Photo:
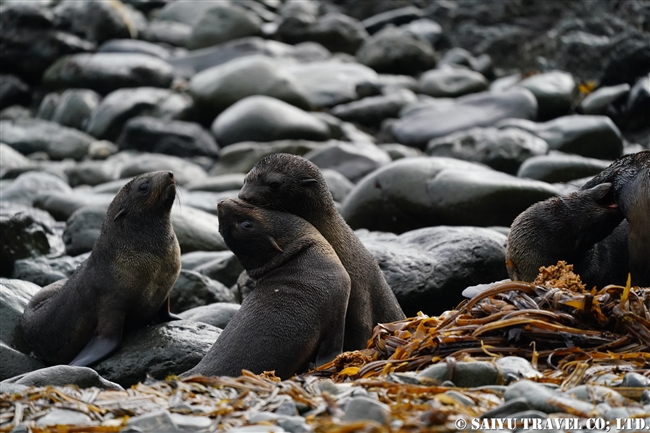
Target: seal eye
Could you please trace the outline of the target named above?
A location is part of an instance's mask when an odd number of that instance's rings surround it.
[[[275,190],[279,189],[280,185],[280,182],[276,181],[272,181],[268,183],[269,188]]]
[[[146,181],[145,181],[141,183],[138,188],[140,192],[144,192],[148,191],[149,187],[149,183]]]
[[[252,229],[253,228],[253,224],[249,220],[245,220],[241,222],[240,221],[240,226],[245,229],[248,230]]]

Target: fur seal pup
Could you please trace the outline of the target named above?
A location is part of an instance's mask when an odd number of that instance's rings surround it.
[[[259,208],[238,199],[226,199],[218,204],[219,230],[228,246],[240,261],[256,285],[203,359],[183,376],[197,375],[212,376],[239,376],[244,368],[256,374],[272,370],[281,378],[286,379],[299,372],[306,370],[311,361],[319,365],[330,361],[342,351],[346,308],[350,291],[350,279],[334,250],[314,227],[302,218],[282,212]]]
[[[394,294],[386,282],[377,262],[340,215],[335,205],[326,183],[318,167],[304,158],[289,154],[272,154],[258,161],[246,176],[244,185],[239,194],[240,199],[259,206],[283,211],[299,216],[313,225],[333,247],[351,278],[351,290],[346,317],[344,350],[348,351],[366,348],[367,342],[371,337],[374,326],[379,323],[386,323],[404,319],[405,316]]]
[[[650,151],[644,151],[621,157],[585,184],[582,189],[564,197],[555,197],[533,205],[513,221],[508,239],[506,253],[508,270],[511,278],[515,280],[534,281],[540,267],[554,264],[561,259],[574,264],[574,269],[588,285],[602,287],[608,284],[625,285],[628,273],[632,274],[632,285],[650,286]]]
[[[65,364],[87,366],[102,360],[119,347],[124,330],[142,326],[154,319],[161,321],[176,319],[169,312],[169,294],[180,272],[180,248],[172,226],[170,213],[176,194],[176,183],[172,172],[162,171],[141,175],[127,183],[118,193],[110,205],[99,236],[88,259],[79,266],[69,279],[56,282],[42,289],[29,301],[21,320],[26,340],[36,355],[48,364]]]

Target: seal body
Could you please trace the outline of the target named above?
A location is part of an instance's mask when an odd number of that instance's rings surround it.
[[[561,260],[574,264],[574,269],[588,286],[602,287],[608,284],[625,285],[629,272],[632,276],[632,284],[644,286],[650,285],[650,152],[644,151],[620,158],[584,185],[582,189],[564,197],[554,197],[533,205],[517,217],[513,223],[508,238],[506,252],[508,271],[513,280],[533,281],[538,273],[541,266],[549,266]]]
[[[255,289],[246,297],[240,309],[233,317],[200,363],[182,375],[227,376],[240,376],[243,368],[256,374],[273,370],[283,379],[305,370],[310,363],[322,364],[328,362],[342,351],[346,308],[350,291],[350,279],[333,249],[316,229],[306,221],[294,215],[256,207],[237,199],[226,199],[218,204],[219,229],[227,245],[233,252],[256,283]]]
[[[395,296],[386,281],[375,259],[365,247],[340,215],[319,169],[313,163],[299,156],[288,154],[273,154],[258,161],[245,178],[245,183],[239,194],[239,198],[250,203],[263,207],[285,211],[303,218],[313,225],[333,247],[351,279],[351,291],[346,316],[344,350],[348,351],[366,348],[374,327],[378,323],[387,323],[403,319],[405,316]]]
[[[45,287],[32,298],[25,309],[21,322],[26,340],[36,355],[48,364],[67,364],[85,366],[95,363],[108,356],[119,347],[124,330],[142,326],[154,320],[162,321],[175,319],[169,312],[168,296],[180,272],[180,248],[172,227],[170,213],[176,194],[176,186],[172,171],[150,173],[136,177],[120,190],[110,205],[99,236],[88,259],[79,266],[69,279],[56,282]]]

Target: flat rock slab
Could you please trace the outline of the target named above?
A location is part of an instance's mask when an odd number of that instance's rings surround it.
[[[93,367],[102,377],[120,384],[126,388],[145,380],[147,375],[152,376],[157,379],[163,379],[169,375],[178,375],[195,366],[207,352],[216,340],[222,330],[206,324],[182,320],[160,324],[139,329],[127,334],[117,352],[107,359]]]
[[[362,236],[361,240],[377,260],[389,285],[395,294],[407,317],[413,317],[420,311],[429,315],[436,315],[455,307],[463,300],[462,292],[466,287],[486,281],[494,281],[507,278],[507,273],[504,265],[506,236],[488,228],[439,226],[423,228],[398,235],[389,234]]]

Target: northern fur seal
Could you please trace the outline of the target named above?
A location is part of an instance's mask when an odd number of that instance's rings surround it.
[[[227,244],[256,283],[256,287],[245,299],[240,308],[209,351],[197,366],[184,373],[185,377],[192,375],[219,376],[224,375],[239,376],[243,368],[256,374],[272,370],[283,379],[305,370],[311,362],[322,364],[328,362],[342,351],[346,307],[350,291],[350,279],[334,250],[313,226],[301,218],[282,212],[259,208],[237,199],[226,199],[218,204],[219,230]]]
[[[602,287],[608,284],[625,284],[629,271],[632,276],[632,284],[644,286],[650,285],[650,152],[645,151],[620,158],[584,185],[582,189],[564,197],[555,197],[533,205],[517,217],[513,223],[508,238],[506,253],[509,274],[514,280],[534,281],[540,267],[555,264],[559,259],[574,264],[574,269],[588,286]]]
[[[366,348],[369,339],[376,324],[396,321],[406,318],[395,296],[388,285],[375,259],[365,247],[340,215],[335,206],[332,196],[318,167],[304,158],[289,154],[272,154],[258,161],[246,176],[244,185],[239,194],[239,198],[253,204],[263,207],[280,210],[300,216],[316,227],[334,249],[351,278],[351,290],[346,317],[344,351]]]
[[[64,364],[88,366],[106,357],[119,347],[124,330],[142,326],[152,320],[163,321],[174,319],[169,312],[169,294],[180,272],[180,248],[172,226],[170,214],[176,194],[176,185],[172,171],[143,174],[127,183],[118,193],[110,205],[99,236],[88,259],[82,263],[68,279],[46,286],[31,299],[24,312],[22,322],[25,338],[36,355],[49,364]]]

